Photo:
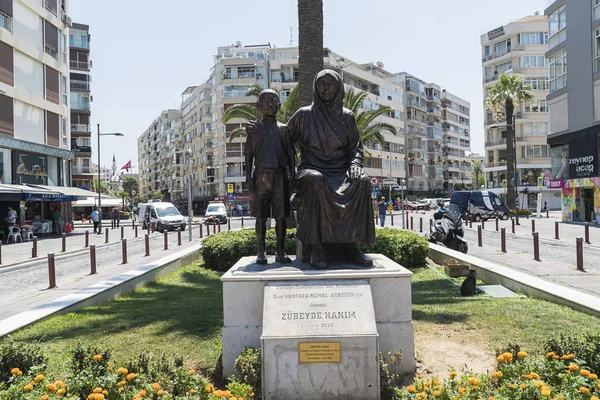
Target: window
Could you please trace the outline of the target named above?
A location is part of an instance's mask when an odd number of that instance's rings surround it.
[[[519,44],[524,45],[547,44],[548,32],[530,32],[528,33],[523,33],[519,34]]]
[[[522,56],[524,57],[520,57],[520,67],[523,68],[540,68],[547,67],[547,65],[546,60],[544,56]]]
[[[0,81],[10,86],[14,86],[14,58],[13,48],[4,42],[0,41]]]
[[[595,41],[594,66],[594,70],[596,73],[600,72],[600,29],[595,30]],[[600,10],[600,7],[597,7],[596,10]]]
[[[247,67],[238,67],[237,74],[238,78],[255,78],[255,67],[253,66],[249,66]]]
[[[548,146],[546,145],[536,145],[534,146],[524,146],[521,148],[521,152],[522,158],[543,158],[548,157]]]
[[[547,123],[545,122],[537,122],[535,123],[524,123],[522,126],[522,131],[524,136],[546,136],[547,134]]]
[[[511,40],[507,40],[502,42],[495,44],[495,56],[498,57],[503,55],[506,54],[511,51]]]
[[[566,5],[562,5],[561,7],[554,12],[549,16],[549,36],[551,37],[566,27]]]
[[[501,72],[505,72],[507,73],[512,72],[512,61],[510,61],[496,66],[496,72],[499,74],[503,73]]]
[[[524,112],[530,113],[547,112],[547,107],[546,100],[535,100],[533,101],[524,103],[522,108]]]
[[[548,78],[546,77],[534,77],[530,78],[525,78],[524,80],[524,84],[529,86],[531,91],[532,90],[548,90]]]
[[[12,31],[13,4],[13,0],[0,0],[0,27],[9,30],[7,31]]]
[[[68,102],[67,81],[65,76],[61,76],[61,83],[62,97],[62,101],[65,106],[66,104],[67,106]]]
[[[13,100],[11,97],[0,95],[0,136],[13,137],[14,135],[14,117]]]
[[[60,35],[61,42],[60,40],[61,55],[61,59],[64,64],[66,64],[67,60],[67,57],[66,48],[67,50],[66,35],[62,33]]]
[[[60,132],[59,115],[46,110],[46,144],[50,146],[59,147],[60,145],[59,136],[60,138]]]
[[[47,21],[45,21],[44,28],[45,52],[55,58],[58,59],[59,46],[58,29],[53,25]]]
[[[490,54],[490,46],[485,46],[484,50],[485,48],[484,53],[485,57],[488,57]]]
[[[556,53],[551,56],[548,61],[549,65],[549,89],[550,93],[552,93],[563,88],[567,86],[567,51],[568,50],[564,49]]]
[[[62,119],[61,131],[62,139],[62,146],[65,148],[67,148],[68,144],[67,140],[68,136],[67,125],[67,119],[63,118]]]
[[[593,10],[594,18],[593,20],[595,21],[600,20],[600,0],[592,0]]]
[[[56,104],[60,104],[59,89],[59,72],[50,67],[46,66],[45,85],[45,99]]]

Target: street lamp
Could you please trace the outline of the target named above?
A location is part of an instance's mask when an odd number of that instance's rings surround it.
[[[98,183],[97,181],[98,199],[98,207],[100,216],[99,220],[98,233],[99,235],[101,233],[102,225],[102,220],[101,197],[101,177],[100,154],[100,136],[124,136],[124,134],[116,132],[117,133],[100,133],[100,124],[97,124],[98,146],[98,168],[97,175]]]
[[[193,162],[192,157],[193,153],[191,148],[187,148],[186,155],[188,159],[188,229],[189,241],[192,242],[192,168]]]
[[[400,184],[401,190],[401,213],[402,225],[402,229],[405,229],[405,225],[404,210],[405,209],[404,204],[404,188],[406,184],[406,180],[405,179],[401,179],[401,186]]]

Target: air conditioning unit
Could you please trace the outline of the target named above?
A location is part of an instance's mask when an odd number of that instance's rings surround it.
[[[66,25],[70,27],[72,27],[72,20],[68,15],[64,14],[62,16],[62,22]]]

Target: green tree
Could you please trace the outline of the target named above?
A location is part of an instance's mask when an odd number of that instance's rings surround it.
[[[472,161],[472,169],[476,176],[475,184],[477,185],[477,189],[484,185],[485,179],[483,170],[483,166],[480,160],[476,160]]]
[[[133,190],[137,193],[135,194],[139,193],[139,184],[138,180],[133,177],[125,177],[123,180],[123,188],[127,195],[127,197],[132,198],[134,197],[132,193]]]
[[[109,189],[107,185],[103,182],[100,182],[100,192],[104,194],[109,194]],[[98,190],[98,179],[93,179],[93,185],[92,183],[93,189],[97,194]]]
[[[508,75],[503,72],[496,83],[488,90],[486,98],[486,108],[494,113],[496,121],[501,122],[503,118],[506,122],[507,160],[506,158],[507,174],[507,194],[506,196],[508,208],[515,209],[516,204],[515,181],[516,160],[515,143],[515,134],[513,117],[514,113],[514,108],[520,104],[533,98],[529,85],[524,84],[524,77],[520,75]]]
[[[323,0],[298,0],[299,46],[299,96],[301,105],[306,106],[312,104],[312,85],[314,78],[323,68]]]

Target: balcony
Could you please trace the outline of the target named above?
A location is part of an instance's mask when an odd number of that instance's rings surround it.
[[[77,61],[71,60],[70,63],[70,67],[71,69],[84,70],[90,70],[91,68],[91,62],[89,61]]]
[[[72,169],[72,173],[75,175],[86,174],[95,173],[91,170],[90,166],[74,166]]]
[[[75,80],[71,79],[70,82],[70,88],[75,90],[79,90],[90,91],[90,83],[92,82],[87,81]]]
[[[70,47],[74,47],[86,49],[89,49],[89,43],[86,36],[82,36],[84,37],[70,37],[69,43]]]
[[[75,153],[80,154],[91,154],[92,150],[91,146],[85,146],[75,145],[77,146],[72,146],[72,149]]]
[[[507,141],[506,142],[506,138],[502,138],[502,139],[486,141],[485,144],[486,147],[488,147],[500,145],[506,145]]]
[[[45,52],[49,55],[58,60],[58,52],[51,47],[50,47],[46,45],[45,48]]]
[[[427,137],[427,132],[423,131],[424,130],[419,130],[412,128],[408,128],[407,130],[407,134],[410,135],[414,136]]]
[[[432,109],[427,109],[428,113],[431,113],[435,115],[441,116],[442,114],[441,110],[436,108]]]
[[[420,123],[427,124],[427,121],[425,116],[420,117],[420,118],[416,116],[412,115],[407,115],[407,120],[411,121],[415,121]]]
[[[71,132],[73,133],[77,132],[84,133],[91,133],[91,126],[86,124],[71,124]]]
[[[88,102],[71,102],[71,104],[70,105],[72,110],[81,111],[90,112],[90,103]]]

